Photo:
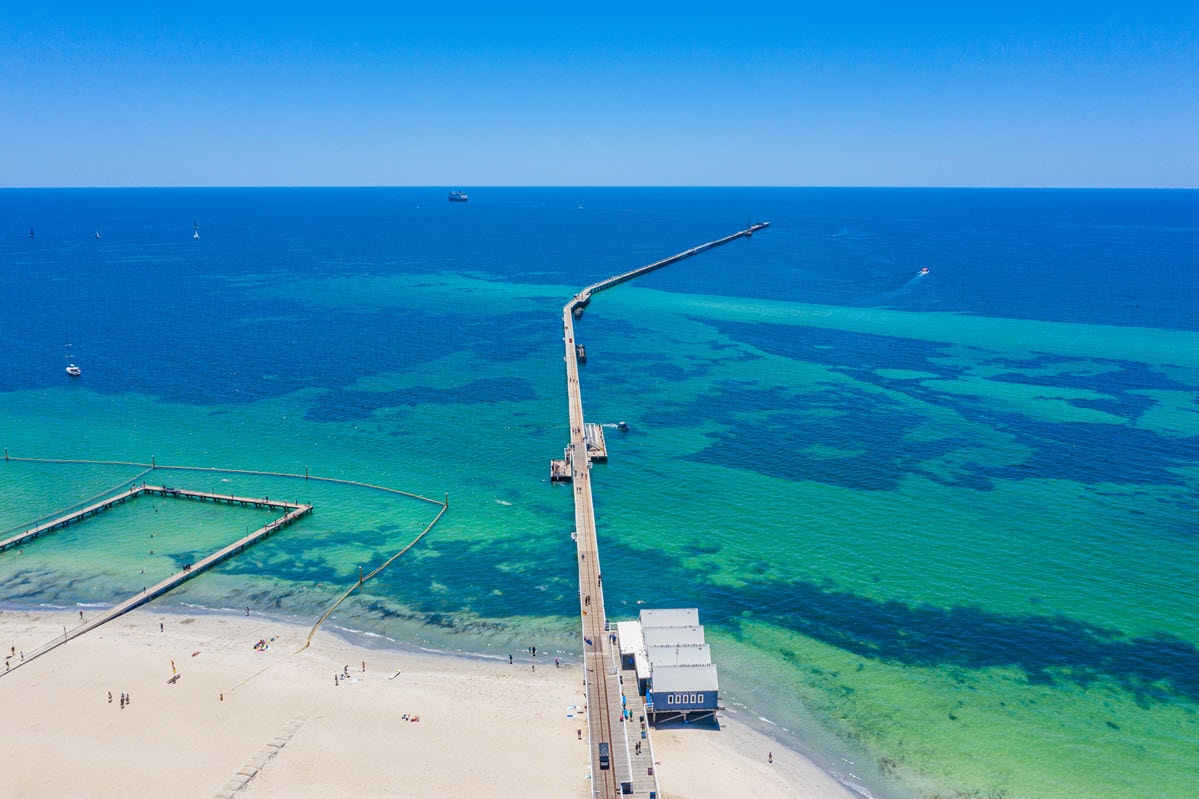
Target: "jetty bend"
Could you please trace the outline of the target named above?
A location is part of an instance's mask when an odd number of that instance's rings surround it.
[[[576,348],[573,322],[596,294],[650,272],[743,237],[769,226],[767,221],[656,262],[598,282],[583,289],[563,307],[563,322],[570,430],[570,442],[563,461],[556,461],[552,466],[561,480],[573,483],[579,578],[579,592],[587,700],[587,712],[593,795],[607,799],[631,795],[646,797],[661,795],[653,768],[652,750],[642,718],[626,713],[626,707],[633,708],[639,696],[635,684],[629,686],[629,696],[624,695],[620,677],[620,652],[604,608],[602,577],[589,470],[596,444],[594,437],[589,441],[589,426],[584,420],[579,377],[579,363],[585,355]]]

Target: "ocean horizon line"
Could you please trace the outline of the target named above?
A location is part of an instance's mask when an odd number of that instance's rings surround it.
[[[174,184],[64,185],[0,186],[0,191],[108,190],[243,189],[431,189],[439,191],[462,187],[473,189],[601,189],[624,190],[657,189],[701,190],[811,190],[934,191],[1034,191],[1057,192],[1190,192],[1199,190],[1199,186],[1071,185],[940,185],[918,184],[909,185],[867,184],[544,184],[457,183],[447,182],[438,184],[424,183],[402,184],[291,184],[286,183]]]

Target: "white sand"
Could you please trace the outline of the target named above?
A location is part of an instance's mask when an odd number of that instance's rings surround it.
[[[0,748],[0,795],[27,797],[245,797],[388,796],[590,797],[586,725],[581,717],[567,718],[569,705],[583,705],[581,670],[574,664],[555,669],[551,658],[537,664],[427,655],[355,646],[332,634],[319,633],[310,648],[298,653],[309,630],[255,616],[161,613],[141,608],[0,677],[0,702],[5,711],[6,745]],[[664,799],[737,796],[842,798],[851,795],[811,764],[736,722],[725,722],[721,731],[692,728],[651,733]],[[78,613],[48,611],[37,613],[0,612],[0,649],[30,652],[78,622]],[[350,679],[335,685],[334,676],[348,664]],[[254,651],[255,641],[275,637],[265,652]],[[120,693],[131,695],[129,707],[120,708]],[[180,677],[171,685],[172,659]]]

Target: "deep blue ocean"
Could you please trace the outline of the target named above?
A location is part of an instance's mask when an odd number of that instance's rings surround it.
[[[450,511],[425,540],[334,616],[341,629],[412,645],[501,656],[528,646],[578,655],[571,491],[548,483],[547,464],[568,441],[560,309],[577,288],[765,220],[771,228],[596,296],[575,329],[589,356],[580,379],[588,420],[608,424],[610,463],[595,466],[594,486],[608,609],[620,619],[646,607],[699,606],[730,714],[769,732],[872,797],[1151,797],[1199,795],[1199,306],[1199,191],[464,187],[470,203],[447,203],[445,188],[0,190],[0,443],[13,457],[128,462],[325,475],[450,499]],[[178,472],[169,479],[182,487],[294,497],[315,503],[315,515],[160,600],[184,610],[254,607],[289,618],[314,621],[359,569],[387,560],[431,521],[430,505],[349,487],[220,471]],[[57,611],[114,602],[252,526],[258,517],[139,501],[0,556],[0,607]],[[0,530],[12,530],[134,478],[138,467],[0,461]],[[78,379],[63,372],[69,356],[84,370]]]

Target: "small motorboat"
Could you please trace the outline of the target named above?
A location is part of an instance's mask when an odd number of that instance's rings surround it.
[[[81,370],[73,361],[70,354],[70,348],[71,346],[69,340],[66,345],[67,351],[67,356],[68,364],[65,370],[68,375],[76,378],[82,374]]]
[[[929,270],[930,271],[928,267],[922,267],[919,272],[919,275],[925,275],[929,274]]]

